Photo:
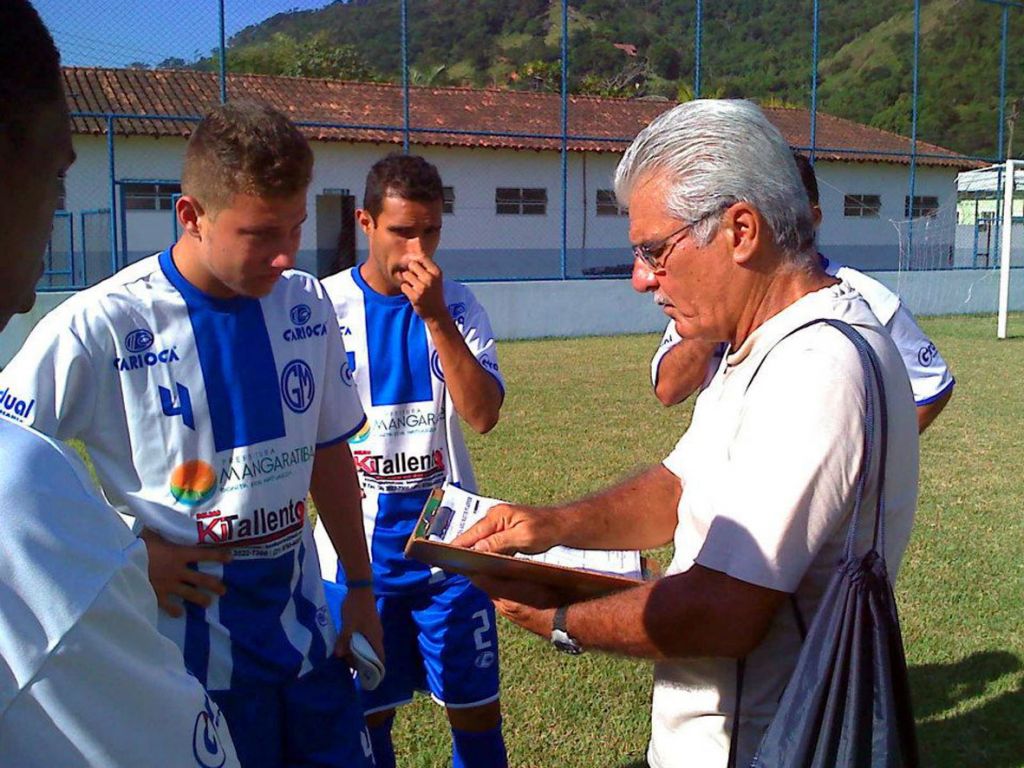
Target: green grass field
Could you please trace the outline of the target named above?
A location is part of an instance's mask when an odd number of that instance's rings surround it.
[[[945,768],[968,766],[1008,768],[1024,765],[1024,494],[1019,463],[1024,454],[1024,411],[1019,393],[1024,381],[1024,336],[997,343],[994,318],[928,318],[922,322],[955,372],[958,382],[951,404],[922,440],[920,504],[914,534],[896,585],[915,698],[924,765]],[[625,474],[664,457],[689,422],[690,406],[664,410],[650,393],[648,363],[657,341],[654,335],[503,343],[499,353],[509,389],[500,424],[490,435],[470,439],[481,493],[528,503],[551,503],[597,489]],[[570,657],[501,620],[502,685],[505,731],[512,766],[641,767],[647,738],[651,680],[649,664],[594,654]],[[448,729],[441,709],[421,698],[401,711],[395,731],[399,765],[435,768],[448,762]],[[1011,317],[1011,329],[1024,327],[1024,317]]]

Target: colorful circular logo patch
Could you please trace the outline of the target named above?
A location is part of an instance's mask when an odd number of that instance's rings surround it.
[[[216,477],[213,467],[209,464],[200,460],[191,460],[178,465],[172,472],[170,478],[170,490],[173,497],[179,502],[188,506],[196,506],[210,499],[216,489]]]

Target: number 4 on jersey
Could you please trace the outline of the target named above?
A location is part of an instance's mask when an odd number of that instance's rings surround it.
[[[188,388],[175,382],[177,402],[169,389],[160,386],[159,391],[163,413],[167,416],[176,416],[180,415],[185,426],[194,430],[195,428],[190,396]]]

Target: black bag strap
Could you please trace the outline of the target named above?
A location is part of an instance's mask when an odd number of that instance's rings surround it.
[[[877,492],[872,548],[884,561],[885,509],[884,495],[888,436],[888,418],[886,397],[880,362],[877,355],[862,335],[846,322],[830,318],[818,318],[810,321],[794,329],[777,341],[773,348],[787,338],[809,327],[821,324],[829,325],[843,334],[856,348],[864,374],[865,408],[865,424],[861,462],[859,467],[854,506],[845,546],[844,559],[850,559],[853,555],[857,526],[873,458],[875,429],[877,421],[880,440]],[[748,390],[772,350],[768,351],[759,363],[747,385]]]

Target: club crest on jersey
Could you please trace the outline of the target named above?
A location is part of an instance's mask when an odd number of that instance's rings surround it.
[[[146,351],[152,346],[155,340],[153,333],[149,330],[144,328],[140,328],[132,331],[126,335],[124,341],[125,347],[131,354],[138,354]]]
[[[296,413],[303,413],[308,410],[313,401],[315,394],[315,385],[313,373],[309,365],[301,359],[296,359],[288,363],[283,370],[280,383],[282,396],[289,409]]]
[[[28,419],[30,415],[35,403],[34,399],[27,400],[20,398],[7,387],[0,391],[0,410],[7,416],[20,421]]]
[[[328,333],[326,323],[309,324],[312,314],[310,307],[305,304],[297,304],[290,309],[289,316],[294,327],[284,330],[283,339],[290,342],[324,336]]]

